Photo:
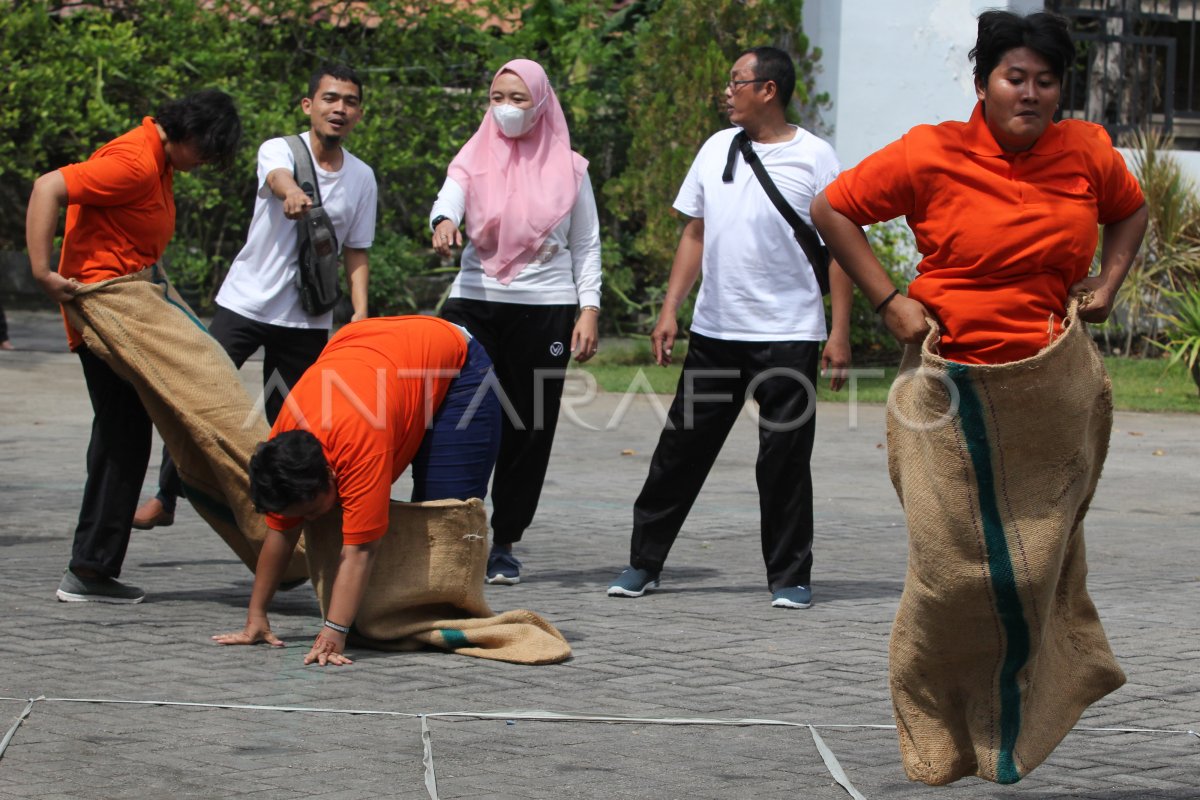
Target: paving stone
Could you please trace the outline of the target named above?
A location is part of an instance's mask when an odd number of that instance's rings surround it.
[[[0,355],[0,610],[6,621],[0,696],[146,700],[426,713],[525,709],[644,717],[753,718],[825,725],[891,725],[886,648],[904,577],[907,547],[901,511],[887,478],[882,408],[861,406],[853,429],[845,406],[821,405],[816,460],[815,607],[797,612],[770,609],[757,533],[753,428],[743,420],[735,428],[667,564],[662,590],[633,601],[608,598],[604,590],[628,560],[630,518],[660,426],[651,403],[638,398],[613,430],[589,431],[563,418],[538,518],[517,550],[527,567],[522,585],[484,590],[494,609],[531,608],[558,624],[572,642],[575,656],[563,666],[525,667],[431,652],[355,653],[353,667],[325,670],[300,664],[319,622],[310,587],[279,595],[271,613],[287,648],[220,648],[209,636],[241,627],[253,577],[190,508],[181,508],[174,526],[134,534],[122,577],[148,591],[144,605],[57,604],[53,592],[67,560],[82,487],[90,410],[76,357],[55,348],[61,330],[54,316],[23,312],[9,316],[13,330],[41,326],[42,334],[19,337],[36,348]],[[104,705],[39,701],[0,761],[0,799],[426,797],[419,719],[403,716],[344,715],[161,705]],[[1080,726],[1200,731],[1200,509],[1194,487],[1200,458],[1200,417],[1118,413],[1107,467],[1088,518],[1089,586],[1129,683],[1087,711]],[[429,720],[441,798],[842,798],[805,729],[548,722],[433,717]],[[969,779],[936,790],[905,780],[893,729],[822,727],[819,733],[867,798],[1090,798],[1094,800],[1200,799],[1200,738],[1181,733],[1072,732],[1046,763],[1013,788]],[[575,413],[602,428],[620,407],[620,396],[603,394]],[[0,734],[15,721],[25,702],[0,700]],[[253,388],[261,362],[250,361],[242,377]],[[393,496],[408,496],[404,477]],[[143,491],[153,491],[154,463]]]

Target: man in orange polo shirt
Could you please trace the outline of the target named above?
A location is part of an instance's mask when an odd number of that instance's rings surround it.
[[[70,302],[78,286],[135,273],[158,262],[174,232],[175,208],[172,191],[174,171],[190,171],[205,163],[232,160],[241,134],[241,123],[231,97],[215,90],[208,90],[165,104],[154,118],[146,117],[140,126],[101,147],[88,160],[44,174],[34,184],[27,211],[26,235],[33,275],[50,298],[60,303]],[[78,333],[67,326],[69,346],[79,355],[95,415],[87,459],[88,474],[70,562],[57,591],[58,600],[139,603],[145,595],[140,589],[117,582],[130,537],[132,520],[149,457],[152,426],[134,388],[84,345]],[[68,213],[57,273],[49,266],[59,213],[64,206]]]
[[[343,653],[347,634],[359,608],[379,540],[388,531],[391,484],[413,464],[413,501],[484,498],[499,446],[501,405],[491,388],[492,362],[480,344],[457,325],[435,317],[411,316],[365,320],[344,326],[292,389],[266,443],[260,445],[250,464],[251,496],[272,530],[260,553],[245,629],[212,637],[221,644],[283,644],[270,628],[266,610],[300,535],[302,522],[322,516],[335,505],[341,505],[343,548],[327,618],[304,662],[339,665],[352,663]]]

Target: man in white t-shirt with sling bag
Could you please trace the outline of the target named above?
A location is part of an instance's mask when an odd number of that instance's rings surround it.
[[[216,298],[217,310],[208,329],[239,367],[261,346],[264,350],[263,378],[265,410],[269,422],[273,423],[289,390],[325,347],[332,324],[332,310],[311,313],[305,308],[297,282],[300,241],[297,227],[315,202],[298,182],[297,158],[285,137],[265,141],[258,151],[258,192],[245,246],[234,260]],[[362,83],[356,72],[346,66],[326,64],[314,71],[300,108],[311,121],[310,129],[298,137],[307,148],[317,185],[310,188],[333,226],[341,251],[355,321],[367,317],[368,249],[373,242],[378,188],[372,168],[345,149],[342,142],[362,118]],[[174,465],[164,447],[158,495],[144,503],[135,514],[133,528],[144,529],[173,524],[176,499],[183,491]]]
[[[732,128],[714,134],[699,151],[673,205],[687,220],[675,257],[659,319],[650,339],[657,364],[668,365],[677,331],[677,314],[701,273],[703,278],[692,321],[688,350],[678,388],[635,509],[630,565],[608,589],[609,596],[638,597],[657,587],[664,562],[734,422],[749,397],[758,403],[760,444],[756,470],[760,500],[763,554],[774,608],[807,608],[811,603],[813,512],[810,460],[814,438],[818,363],[832,372],[832,387],[840,389],[850,362],[849,323],[852,284],[835,262],[827,265],[834,321],[822,355],[826,326],[819,269],[825,265],[816,236],[799,226],[810,226],[809,203],[838,175],[839,166],[832,148],[816,136],[787,122],[786,111],[795,85],[795,70],[789,55],[773,47],[759,47],[745,51],[734,64],[724,95]],[[763,169],[774,186],[766,187],[755,171]]]

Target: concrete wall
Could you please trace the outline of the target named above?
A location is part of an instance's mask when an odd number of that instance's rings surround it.
[[[804,0],[804,28],[812,45],[822,49],[821,70],[817,77],[817,90],[830,93],[832,109],[821,116],[844,167],[849,167],[918,124],[968,118],[976,101],[971,64],[967,54],[975,42],[977,14],[987,9],[1006,6],[993,0],[906,0],[901,4],[890,0]]]
[[[1196,191],[1200,193],[1200,151],[1184,150],[1176,150],[1171,153],[1180,166],[1184,174],[1190,178],[1194,185]],[[1134,162],[1130,151],[1126,148],[1118,148],[1124,157],[1128,165],[1132,166]]]
[[[967,118],[976,103],[972,67],[968,54],[976,38],[978,13],[991,8],[1006,8],[1021,14],[1043,9],[1041,0],[849,0],[804,0],[803,25],[812,45],[823,50],[816,88],[831,95],[832,107],[821,119],[845,169],[919,124]],[[1181,166],[1200,184],[1200,151],[1176,151]]]

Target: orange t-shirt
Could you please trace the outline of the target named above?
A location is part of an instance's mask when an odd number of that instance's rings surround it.
[[[317,437],[334,475],[343,516],[342,529],[345,544],[362,544],[381,538],[388,529],[390,488],[415,457],[430,420],[443,401],[450,383],[466,361],[467,337],[456,325],[433,316],[409,316],[370,319],[347,325],[331,339],[315,363],[304,374],[290,392],[270,434],[304,428]],[[303,520],[267,513],[267,524],[275,530],[289,530]]]
[[[175,206],[173,196],[173,174],[154,120],[147,116],[140,126],[102,146],[87,161],[66,166],[59,170],[66,183],[68,198],[65,232],[58,270],[64,277],[77,279],[82,283],[94,283],[136,272],[158,261],[173,235],[175,224]],[[79,334],[67,325],[69,345],[73,351],[82,343]]]
[[[1049,126],[1030,151],[1017,154],[1005,153],[991,136],[978,103],[969,121],[919,126],[841,175],[825,192],[830,205],[860,226],[904,215],[923,257],[907,294],[935,314],[941,326],[940,354],[963,363],[1005,363],[1033,356],[1060,333],[1070,286],[1088,275],[1098,239],[1097,225],[1123,220],[1144,204],[1141,188],[1101,126],[1069,119]]]

